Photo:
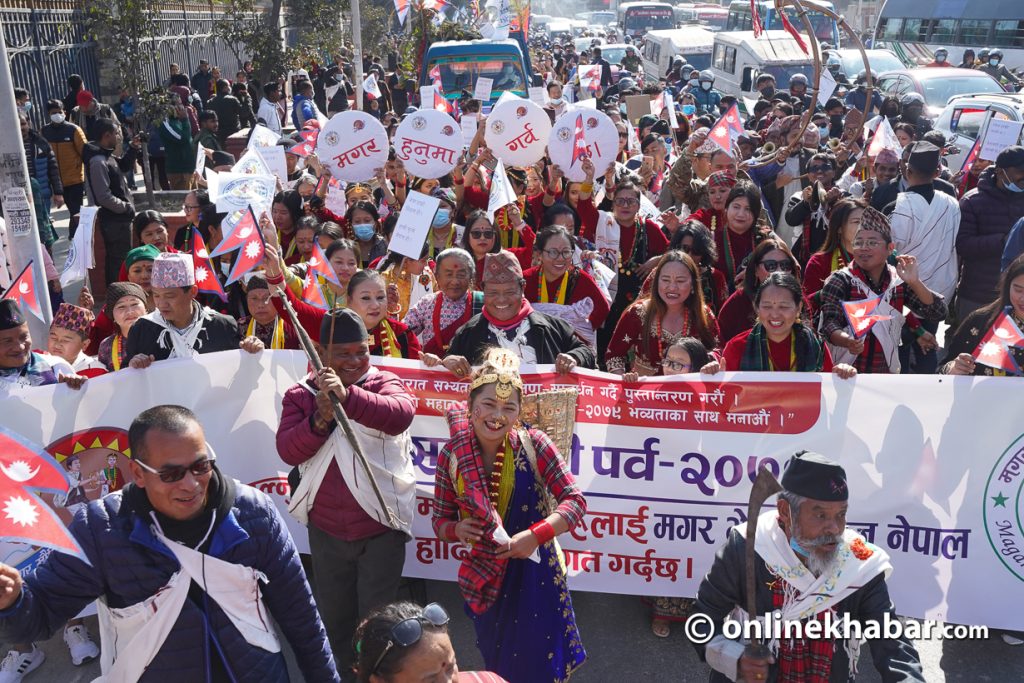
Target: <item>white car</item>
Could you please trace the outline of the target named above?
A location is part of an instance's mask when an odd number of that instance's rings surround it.
[[[598,37],[583,37],[574,39],[574,48],[576,53],[578,54],[585,50],[589,50],[595,41],[599,46],[603,46],[605,43],[605,39]]]
[[[985,93],[987,94],[965,95],[952,97],[934,124],[934,128],[945,135],[948,143],[955,145],[958,149],[958,153],[947,155],[946,159],[951,170],[957,172],[990,118],[1004,119],[1017,122],[1024,121],[1024,93]]]

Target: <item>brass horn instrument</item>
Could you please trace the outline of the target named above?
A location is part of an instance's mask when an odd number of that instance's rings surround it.
[[[842,146],[842,142],[838,138],[830,137],[826,143],[827,147],[834,153]]]

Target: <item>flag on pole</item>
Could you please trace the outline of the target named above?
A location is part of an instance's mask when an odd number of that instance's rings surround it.
[[[752,28],[755,38],[760,37],[760,36],[764,29],[763,21],[760,16],[757,4],[754,0],[750,0],[752,16]]]
[[[380,99],[382,95],[378,85],[376,73],[372,73],[363,81],[363,88],[364,92],[370,95],[375,99]]]
[[[793,37],[805,54],[809,54],[808,46],[799,32],[790,21],[786,15],[785,11],[779,11],[779,15],[784,29]]]
[[[433,108],[438,111],[448,114],[452,111],[447,99],[441,94],[439,84],[435,84],[433,100]]]
[[[710,139],[728,154],[732,155],[733,146],[738,138],[745,132],[739,116],[737,103],[734,102],[716,123],[712,128],[709,137]]]
[[[328,310],[328,306],[322,290],[312,269],[310,269],[302,280],[303,286],[301,297],[308,304],[322,310]]]
[[[0,517],[0,539],[49,548],[70,554],[90,564],[81,547],[57,515],[34,491],[45,491],[60,496],[67,493],[70,487],[64,468],[51,456],[41,448],[10,431],[0,428],[0,504],[3,513]]]
[[[240,248],[250,240],[254,232],[259,232],[259,224],[250,205],[240,211],[234,216],[230,216],[222,222],[222,229],[225,223],[229,223],[223,239],[210,255],[212,257],[220,256]],[[233,223],[228,222],[233,219]]]
[[[302,158],[307,157],[315,151],[316,146],[320,129],[316,128],[301,130],[299,134],[301,141],[287,150],[288,152]]]
[[[499,159],[492,175],[487,209],[488,219],[493,223],[494,219],[494,215],[497,210],[509,205],[517,202],[517,198],[508,179],[503,161]]]
[[[28,310],[41,321],[45,322],[40,304],[39,293],[32,268],[33,263],[31,259],[18,276],[12,281],[11,285],[1,298],[15,300],[23,311]]]
[[[877,127],[869,145],[867,154],[872,159],[878,155],[883,149],[890,149],[895,152],[899,157],[902,153],[902,147],[889,122],[886,117],[880,117],[881,121]]]
[[[313,252],[306,262],[310,272],[321,276],[335,284],[341,285],[325,254],[318,242],[314,239],[313,248]]]
[[[966,185],[970,169],[974,162],[977,158],[981,148],[981,139],[979,136],[975,141],[965,158],[960,170],[961,175],[960,186],[961,192]]]
[[[575,123],[574,132],[574,141],[571,160],[570,167],[574,166],[576,162],[582,159],[586,159],[588,155],[586,143],[584,136],[583,114],[579,114]]]
[[[1010,347],[1024,347],[1024,335],[1010,316],[1005,311],[999,314],[990,329],[980,341],[973,354],[977,362],[1013,374],[1020,373],[1020,368],[1010,351]]]
[[[227,284],[229,285],[241,278],[242,276],[256,268],[262,262],[265,255],[266,246],[261,230],[257,228],[254,232],[244,243],[239,251],[234,264],[228,277]]]
[[[227,302],[228,298],[218,278],[205,244],[198,230],[192,230],[192,236],[191,253],[193,258],[196,286],[201,293],[216,295],[223,301]]]
[[[673,98],[670,95],[668,90],[663,90],[661,99],[663,102],[663,109],[668,110],[668,119],[671,129],[674,130],[678,128],[678,121],[676,116],[675,105]]]
[[[600,85],[602,72],[602,67],[599,63],[594,65],[582,65],[578,67],[578,72],[581,90],[585,92],[589,92],[593,93],[600,89]]]
[[[892,317],[875,313],[881,301],[881,295],[864,300],[845,302],[841,302],[848,322],[854,333],[855,339],[863,339],[878,321],[888,320]]]

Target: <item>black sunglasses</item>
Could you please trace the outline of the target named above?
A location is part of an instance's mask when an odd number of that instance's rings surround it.
[[[495,231],[491,230],[470,230],[470,236],[474,239],[492,239],[495,235]]]
[[[216,460],[214,457],[198,460],[190,465],[184,466],[167,466],[160,469],[156,469],[136,458],[135,462],[140,465],[143,469],[153,474],[156,474],[163,483],[174,483],[180,481],[185,477],[186,473],[190,472],[197,477],[203,476],[209,474],[212,470]]]
[[[443,627],[449,623],[450,617],[441,605],[434,603],[429,603],[423,610],[422,615],[406,619],[397,623],[392,627],[389,639],[384,649],[371,670],[371,674],[376,673],[387,654],[396,646],[406,648],[416,644],[422,638],[424,621],[435,627]]]
[[[810,173],[821,173],[826,172],[833,169],[832,165],[825,165],[813,166],[809,166],[806,170]]]
[[[778,270],[785,272],[793,272],[793,265],[791,261],[787,260],[763,260],[759,263],[768,273],[772,273]]]

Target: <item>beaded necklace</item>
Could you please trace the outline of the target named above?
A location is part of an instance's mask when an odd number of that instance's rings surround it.
[[[511,439],[506,435],[504,443],[504,447],[499,449],[495,457],[488,487],[488,492],[491,503],[502,519],[506,515],[511,494],[515,473],[513,465]]]

